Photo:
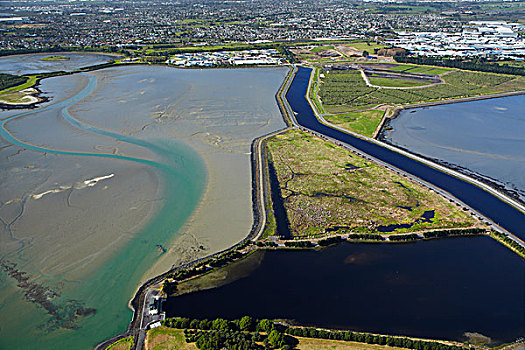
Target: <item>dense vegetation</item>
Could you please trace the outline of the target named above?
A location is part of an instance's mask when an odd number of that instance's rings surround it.
[[[460,98],[484,95],[506,91],[512,91],[525,89],[525,82],[512,77],[492,74],[462,71],[454,71],[443,77],[445,84],[437,84],[421,89],[382,89],[367,86],[358,71],[348,70],[344,71],[327,71],[323,72],[325,76],[322,83],[318,94],[326,110],[332,113],[370,108],[381,104],[402,105],[429,102],[439,100]],[[509,85],[516,82],[515,86]]]
[[[525,257],[525,248],[516,242],[505,235],[501,233],[495,231],[491,233],[495,238],[501,241],[505,244],[509,246],[513,249],[517,251],[518,253],[524,257]]]
[[[451,236],[466,235],[478,235],[482,234],[487,231],[486,230],[481,228],[468,228],[470,229],[457,230],[457,229],[438,231],[423,232],[424,238],[442,238]]]
[[[495,73],[517,75],[525,76],[525,66],[514,66],[506,64],[491,63],[485,59],[481,58],[474,60],[469,60],[449,58],[438,58],[414,56],[395,56],[394,58],[397,62],[439,66],[456,68],[474,71],[488,72]]]
[[[225,348],[233,350],[247,350],[280,348],[281,349],[292,349],[298,342],[295,338],[284,334],[285,327],[277,325],[268,319],[256,320],[249,316],[245,316],[241,318],[231,321],[220,318],[211,321],[206,319],[170,318],[163,321],[164,325],[171,328],[185,329],[186,342],[195,342],[197,347],[204,350],[217,350]],[[262,342],[264,347],[256,343],[257,342]]]
[[[27,77],[20,76],[0,73],[0,90],[2,90],[15,86],[20,85],[25,83],[28,79]]]
[[[325,339],[356,342],[391,346],[419,350],[466,350],[467,348],[438,342],[422,340],[414,340],[409,338],[396,336],[388,336],[359,332],[330,330],[307,327],[290,327],[267,319],[257,320],[245,315],[243,318],[230,321],[220,318],[211,321],[206,319],[172,318],[163,321],[164,325],[171,328],[184,329],[186,342],[195,342],[198,348],[207,350],[230,349],[293,349],[299,342],[294,336],[300,337]]]
[[[390,241],[414,241],[419,239],[419,236],[416,234],[411,234],[407,235],[398,235],[400,236],[393,235],[389,236]]]

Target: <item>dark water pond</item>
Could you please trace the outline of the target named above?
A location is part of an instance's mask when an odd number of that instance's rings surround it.
[[[522,134],[525,127],[525,95],[514,96],[413,109],[402,112],[399,117],[389,122],[393,129],[385,133],[386,139],[392,143],[428,157],[437,159],[464,168],[466,173],[474,172],[480,176],[498,184],[507,190],[515,193],[521,200],[525,202],[525,178],[523,174],[525,170],[525,139]]]
[[[261,264],[251,275],[224,286],[168,299],[165,305],[169,316],[208,318],[224,317],[235,318],[247,315],[262,318],[284,318],[294,320],[301,324],[415,336],[450,339],[463,339],[464,332],[477,332],[490,337],[497,342],[511,341],[525,334],[524,306],[525,286],[525,264],[522,259],[488,237],[476,237],[428,241],[409,244],[354,244],[346,243],[321,251],[266,251]]]

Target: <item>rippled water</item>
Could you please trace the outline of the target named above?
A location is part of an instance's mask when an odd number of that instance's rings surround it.
[[[428,157],[434,158],[464,168],[498,184],[517,194],[521,200],[525,202],[525,136],[523,132],[525,128],[525,95],[420,108],[404,111],[396,118],[389,123],[394,129],[386,134],[386,138],[392,143]]]

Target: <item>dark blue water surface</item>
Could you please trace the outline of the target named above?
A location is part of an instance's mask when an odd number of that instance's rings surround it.
[[[305,97],[308,85],[311,69],[300,67],[285,97],[296,114],[296,119],[300,125],[323,134],[352,146],[374,157],[422,179],[450,193],[454,196],[522,239],[525,239],[525,217],[523,213],[476,186],[432,168],[412,159],[378,145],[329,127],[319,122]]]
[[[285,251],[279,250],[255,253],[265,254],[261,265],[247,277],[218,288],[170,298],[165,305],[168,316],[179,316],[199,318],[238,318],[248,314],[260,318],[284,318],[294,320],[301,324],[402,335],[461,340],[465,332],[477,332],[490,337],[496,342],[509,342],[525,334],[524,304],[525,288],[525,265],[520,257],[488,237],[467,237],[405,244],[383,244],[345,243],[320,251]]]

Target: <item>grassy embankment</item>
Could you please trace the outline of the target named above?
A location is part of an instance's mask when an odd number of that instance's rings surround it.
[[[342,148],[303,132],[292,130],[269,139],[267,143],[280,185],[282,195],[294,237],[317,237],[325,235],[328,230],[330,234],[351,232],[355,233],[376,234],[382,225],[415,223],[411,228],[396,229],[395,233],[402,233],[434,229],[479,226],[479,222],[466,212],[423,186],[357,156]],[[435,217],[429,222],[418,221],[425,211],[435,210]]]
[[[131,350],[131,349],[133,345],[133,338],[131,337],[127,337],[129,338],[124,338],[117,341],[108,347],[107,350]]]
[[[184,334],[183,330],[177,329],[173,329],[165,327],[159,327],[148,331],[145,343],[145,350],[194,350],[198,349],[194,343],[186,343]]]
[[[327,46],[318,46],[311,49],[310,51],[314,53],[317,53],[328,50],[333,50],[334,48],[334,46],[333,45],[329,45]]]
[[[371,137],[379,124],[385,113],[385,110],[368,110],[370,111],[353,112],[334,115],[325,115],[324,118],[330,123],[365,136]]]

